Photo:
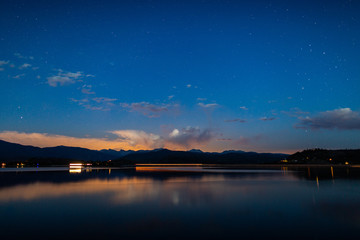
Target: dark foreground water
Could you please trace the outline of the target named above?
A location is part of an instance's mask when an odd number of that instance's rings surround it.
[[[0,239],[143,239],[360,239],[360,174],[357,168],[303,168],[299,169],[275,168],[268,169],[204,168],[200,166],[192,167],[142,167],[135,169],[90,169],[77,173],[69,172],[68,168],[20,171],[0,170]]]

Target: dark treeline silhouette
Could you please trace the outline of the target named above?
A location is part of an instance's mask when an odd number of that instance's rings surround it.
[[[360,164],[360,149],[350,150],[346,149],[340,150],[330,150],[315,148],[317,149],[310,149],[295,153],[287,157],[288,163],[311,164]]]

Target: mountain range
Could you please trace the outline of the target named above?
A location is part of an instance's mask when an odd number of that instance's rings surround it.
[[[8,163],[15,162],[45,162],[49,163],[49,159],[51,159],[50,163],[66,163],[72,160],[90,161],[97,162],[105,162],[111,160],[113,164],[157,163],[237,163],[241,164],[246,163],[271,163],[278,162],[289,155],[283,154],[263,153],[236,151],[231,150],[218,153],[202,152],[201,150],[195,149],[188,151],[173,151],[166,149],[142,150],[138,151],[126,150],[122,150],[118,151],[110,149],[105,150],[91,150],[86,148],[62,146],[41,148],[32,146],[25,146],[20,144],[12,143],[0,140],[0,161]]]

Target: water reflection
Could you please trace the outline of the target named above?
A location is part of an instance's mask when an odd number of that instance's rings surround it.
[[[249,191],[251,191],[250,186],[252,181],[260,182],[271,179],[277,179],[272,176],[264,176],[260,175],[254,176],[242,176],[240,179],[235,176],[227,176],[220,174],[221,175],[197,176],[176,176],[165,179],[156,179],[149,176],[116,177],[103,179],[99,178],[94,178],[73,182],[58,183],[46,182],[37,182],[29,184],[22,184],[10,187],[6,187],[0,188],[0,202],[23,201],[28,201],[46,198],[50,198],[65,197],[73,195],[87,195],[106,194],[110,203],[117,204],[125,204],[158,199],[167,204],[172,203],[179,204],[180,201],[195,202],[200,200],[198,199],[206,196],[207,200],[215,201],[227,194],[235,191],[239,194],[245,194]],[[244,182],[241,185],[233,184],[240,180]],[[264,187],[258,186],[256,191],[262,191]],[[81,169],[72,169],[75,170],[81,172]],[[111,168],[107,171],[111,174]],[[294,178],[288,178],[288,180],[294,180]],[[226,188],[224,186],[226,181],[227,183]],[[220,184],[224,187],[219,188]],[[165,171],[164,169],[159,171]]]
[[[81,163],[70,163],[69,166],[69,173],[76,173],[74,174],[81,173],[82,171],[91,172],[92,170],[92,164],[90,163],[85,164]],[[111,171],[110,168],[109,171]]]
[[[67,169],[56,172],[40,171],[26,172],[0,172],[0,209],[2,216],[0,220],[1,232],[6,239],[20,224],[24,228],[18,237],[40,236],[44,238],[57,231],[55,238],[64,239],[74,236],[90,239],[109,238],[138,239],[150,238],[165,239],[203,238],[210,239],[238,238],[253,239],[348,239],[360,230],[360,216],[356,206],[360,200],[360,181],[355,169],[322,168],[318,169],[311,168],[293,169],[289,168],[267,169],[224,169],[214,166],[200,169],[196,166],[184,169],[180,166],[172,166],[168,169],[154,166],[148,168],[142,167],[131,169],[85,169],[77,174],[70,174]],[[42,226],[42,231],[35,233],[36,226]],[[57,229],[68,229],[68,232]],[[90,229],[89,233],[82,229]]]
[[[81,173],[82,169],[80,168],[69,168],[69,173]]]

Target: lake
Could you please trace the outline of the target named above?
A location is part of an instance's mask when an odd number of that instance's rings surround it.
[[[0,239],[24,239],[28,238],[49,239],[66,239],[71,238],[94,239],[264,239],[357,239],[360,231],[360,168],[340,167],[297,168],[279,167],[234,167],[200,166],[142,166],[127,168],[86,168],[82,169],[56,168],[36,168],[0,169]]]

